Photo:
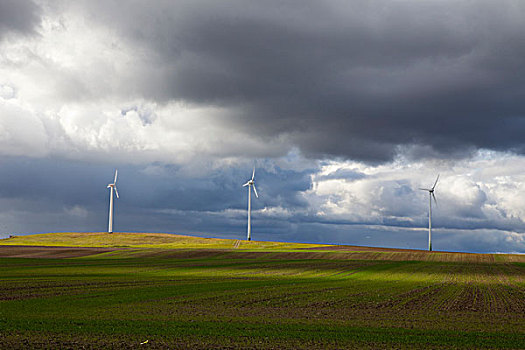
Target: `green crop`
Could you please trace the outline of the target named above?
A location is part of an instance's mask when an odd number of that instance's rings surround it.
[[[426,258],[401,260],[397,253],[342,252],[290,251],[276,246],[249,251],[205,247],[189,249],[132,248],[67,259],[28,258],[0,258],[0,348],[306,348],[358,348],[443,349],[502,348],[517,349],[525,347],[525,265],[515,257],[502,255],[491,262],[484,258],[447,255],[434,261]]]

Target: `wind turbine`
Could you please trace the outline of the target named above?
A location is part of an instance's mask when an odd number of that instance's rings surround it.
[[[433,185],[430,189],[424,188],[420,188],[420,190],[428,191],[429,193],[429,229],[428,246],[428,250],[432,252],[432,224],[431,220],[432,216],[432,198],[433,198],[436,205],[437,205],[437,201],[434,192],[436,186],[439,179],[439,173]]]
[[[110,199],[109,212],[109,216],[108,233],[112,233],[113,232],[112,228],[113,222],[113,193],[115,192],[117,198],[119,198],[118,190],[117,189],[116,184],[117,180],[118,170],[116,170],[115,173],[114,182],[107,185],[107,188],[110,188]]]
[[[244,187],[248,186],[248,217],[247,236],[247,240],[250,241],[251,239],[251,188],[253,185],[253,190],[256,197],[258,198],[258,196],[255,185],[254,179],[255,171],[255,166],[253,169],[252,178],[246,182],[243,186]]]

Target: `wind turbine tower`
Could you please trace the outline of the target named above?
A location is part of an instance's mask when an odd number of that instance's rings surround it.
[[[430,189],[424,188],[420,188],[420,190],[428,191],[429,193],[429,223],[428,250],[432,252],[432,220],[431,222],[432,216],[432,198],[437,206],[437,201],[434,192],[436,186],[439,179],[439,173],[433,185]]]
[[[255,166],[253,169],[252,178],[246,182],[243,186],[244,187],[248,186],[248,215],[247,236],[247,240],[250,241],[251,239],[251,188],[253,187],[254,194],[258,199],[258,195],[256,190],[254,177],[255,173]]]
[[[115,173],[114,182],[107,185],[107,188],[111,189],[110,190],[110,197],[109,212],[109,216],[108,233],[112,233],[113,231],[113,227],[112,229],[113,223],[113,197],[115,192],[116,197],[119,198],[118,190],[117,189],[116,184],[117,180],[118,170],[116,170]]]

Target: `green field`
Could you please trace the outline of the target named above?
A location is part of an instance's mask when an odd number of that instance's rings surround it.
[[[16,245],[44,245],[53,253],[53,246],[86,247],[126,247],[124,249],[67,258],[14,257],[0,257],[0,348],[268,348],[279,349],[376,348],[465,349],[480,348],[525,349],[525,255],[472,254],[354,249],[339,250],[321,246],[263,242],[240,243],[228,240],[213,240],[178,236],[129,234],[125,235],[89,234],[52,234],[21,237],[0,241],[4,256],[37,256],[42,250],[25,249]]]

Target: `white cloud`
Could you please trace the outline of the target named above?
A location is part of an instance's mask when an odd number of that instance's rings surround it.
[[[293,214],[291,210],[279,206],[277,207],[265,207],[262,209],[258,210],[254,210],[254,215],[259,215],[263,217],[278,218],[288,218],[292,217]]]
[[[437,228],[454,228],[467,227],[525,231],[525,177],[519,170],[525,168],[525,157],[506,153],[480,151],[473,158],[461,161],[437,163],[433,161],[407,162],[399,159],[391,163],[377,166],[372,166],[350,161],[332,161],[323,166],[319,173],[312,175],[313,187],[303,194],[313,208],[319,208],[317,214],[328,220],[341,220],[345,222],[361,222],[373,224],[388,224],[396,226],[411,226],[426,225],[428,210],[428,193],[418,189],[431,186],[437,174],[441,174],[436,190],[438,205],[433,211],[434,223]],[[365,175],[361,177],[354,177],[350,175],[357,172]],[[338,177],[337,174],[345,174],[344,169],[348,177]]]
[[[6,100],[14,98],[16,94],[14,88],[8,85],[0,85],[0,98]]]
[[[107,159],[110,153],[113,160],[125,162],[142,162],[161,161],[170,163],[185,164],[204,159],[237,158],[284,155],[289,149],[289,141],[284,137],[265,138],[249,137],[247,133],[230,122],[231,108],[209,104],[193,105],[174,100],[161,105],[143,95],[143,85],[164,80],[155,76],[155,53],[129,44],[109,28],[94,24],[74,11],[56,14],[48,8],[37,35],[0,43],[0,93],[2,113],[0,127],[0,141],[4,146],[1,153],[8,155],[40,156],[49,154],[75,158]]]

